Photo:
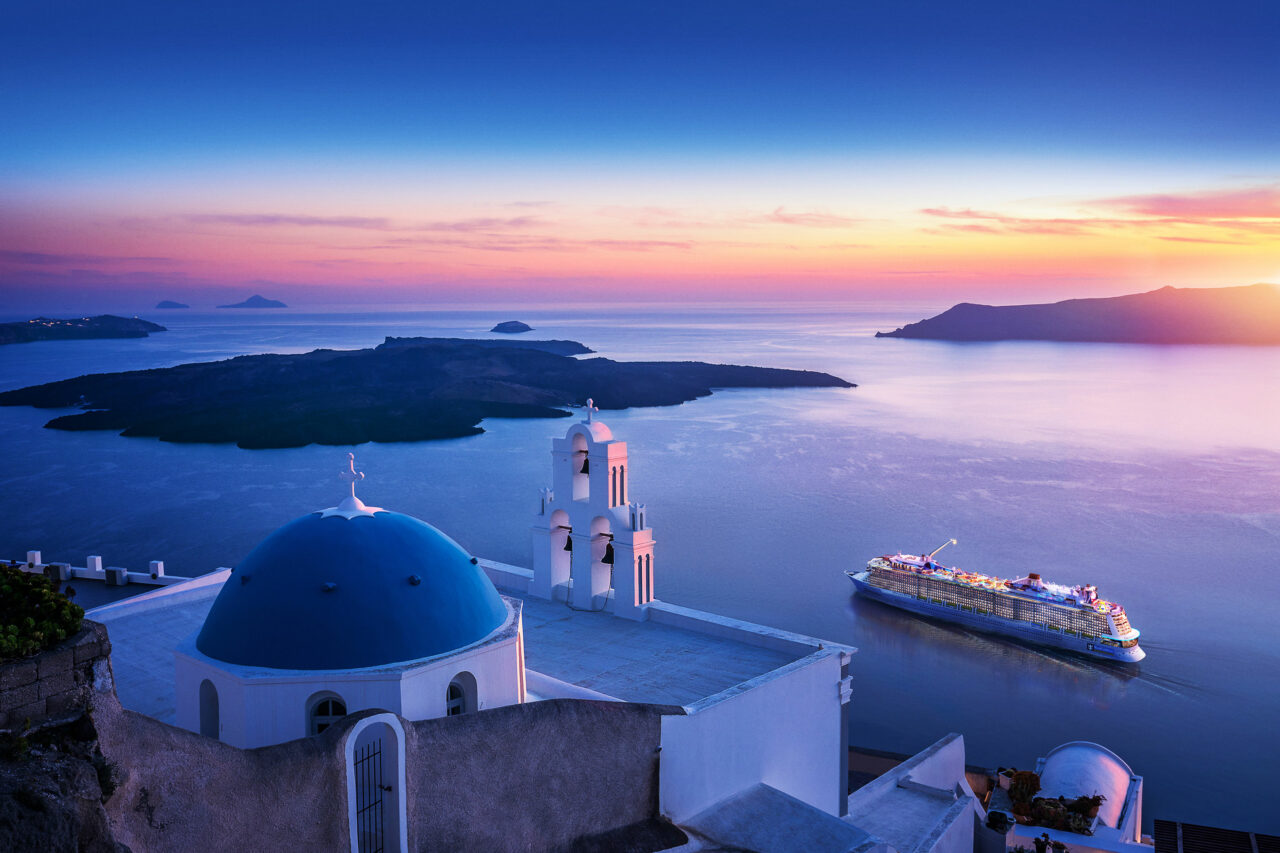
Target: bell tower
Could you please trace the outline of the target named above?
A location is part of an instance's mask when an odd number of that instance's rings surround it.
[[[552,488],[541,490],[539,506],[533,525],[534,560],[532,594],[548,599],[563,600],[573,609],[611,612],[637,620],[646,619],[648,603],[654,599],[653,566],[653,534],[647,525],[645,505],[629,502],[629,469],[626,443],[615,440],[609,427],[594,418],[593,400],[587,400],[585,419],[572,425],[562,439],[552,439]]]

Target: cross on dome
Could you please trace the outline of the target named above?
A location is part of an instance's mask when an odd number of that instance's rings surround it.
[[[355,498],[355,484],[365,478],[364,472],[356,470],[354,453],[348,453],[348,468],[340,472],[340,478],[344,481],[350,483],[350,498]]]
[[[599,411],[598,407],[595,406],[593,398],[588,398],[586,401],[585,412],[586,410],[586,422],[591,424],[593,413]]]
[[[355,494],[355,485],[366,477],[362,471],[356,471],[354,453],[348,452],[347,457],[347,468],[341,471],[339,475],[340,479],[349,484],[350,494],[337,506],[323,510],[321,514],[322,518],[339,516],[349,520],[356,517],[365,516],[372,516],[374,513],[384,511],[381,507],[367,507]]]

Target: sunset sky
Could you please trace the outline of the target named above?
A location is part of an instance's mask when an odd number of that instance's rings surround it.
[[[0,296],[10,307],[73,308],[117,299],[123,310],[170,297],[207,305],[259,292],[298,304],[772,298],[1024,301],[1122,293],[1164,286],[1221,286],[1280,280],[1280,16],[1271,2],[776,2],[597,3],[354,4],[10,3],[0,13]]]

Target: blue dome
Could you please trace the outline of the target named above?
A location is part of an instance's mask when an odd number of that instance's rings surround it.
[[[403,514],[381,511],[373,515],[350,518],[313,513],[286,524],[262,541],[234,570],[213,604],[195,643],[200,653],[233,664],[284,669],[317,670],[360,668],[413,660],[450,652],[477,642],[503,624],[508,610],[490,580],[457,543],[429,524]]]

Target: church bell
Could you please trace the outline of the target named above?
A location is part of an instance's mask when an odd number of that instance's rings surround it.
[[[579,473],[584,474],[589,474],[589,459],[585,456],[584,456],[582,465]]]
[[[573,540],[571,535],[567,535],[565,544],[562,550],[572,552],[573,549],[572,544]]]
[[[608,564],[612,565],[614,562],[614,550],[612,542],[606,544],[606,546],[603,557],[601,561],[604,564]]]

